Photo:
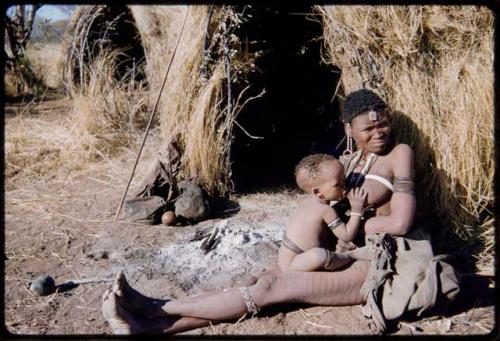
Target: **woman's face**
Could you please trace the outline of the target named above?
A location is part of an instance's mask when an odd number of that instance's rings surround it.
[[[387,145],[390,131],[389,121],[385,112],[380,111],[375,115],[369,115],[368,112],[364,112],[353,118],[350,124],[351,135],[355,141],[359,149],[362,149],[363,151],[378,154],[383,153]]]

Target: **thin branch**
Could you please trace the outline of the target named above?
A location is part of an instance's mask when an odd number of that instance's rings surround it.
[[[253,139],[264,139],[264,137],[256,136],[254,136],[250,134],[235,120],[233,120],[234,124],[240,128],[247,136]]]

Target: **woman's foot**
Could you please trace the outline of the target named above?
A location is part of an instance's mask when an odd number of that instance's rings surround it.
[[[102,313],[104,317],[109,324],[112,330],[113,334],[134,334],[142,332],[141,323],[138,319],[134,318],[133,315],[120,306],[115,293],[107,289],[102,296]]]
[[[146,296],[134,289],[129,285],[123,272],[121,270],[117,275],[113,287],[113,291],[116,295],[121,306],[130,312],[149,318],[167,316],[166,312],[161,307],[168,301],[166,300],[154,299]]]

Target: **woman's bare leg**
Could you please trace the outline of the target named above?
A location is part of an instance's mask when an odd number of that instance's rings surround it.
[[[368,263],[359,261],[344,270],[336,272],[292,272],[266,276],[260,278],[255,285],[248,288],[255,302],[260,307],[283,302],[297,302],[324,305],[350,305],[362,303],[363,299],[359,292],[366,276]],[[162,308],[167,314],[195,317],[212,320],[222,320],[235,318],[243,315],[246,311],[246,307],[238,289],[233,289],[226,291],[206,296],[202,298],[188,297],[170,301],[164,304]]]
[[[259,279],[257,283],[249,288],[250,293],[258,307],[287,302],[297,302],[322,305],[352,305],[362,303],[364,299],[359,292],[366,276],[368,266],[366,262],[359,261],[354,263],[347,269],[337,272],[294,272],[265,276]],[[105,310],[112,321],[110,323],[113,329],[113,323],[119,326],[125,324],[132,326],[131,331],[135,332],[172,333],[197,328],[208,324],[208,320],[218,321],[240,317],[247,312],[246,306],[238,289],[231,289],[226,291],[195,297],[190,297],[168,301],[160,308],[170,316],[151,319],[139,320],[136,316],[120,308],[117,300],[108,300],[103,302],[103,315]],[[184,316],[176,319],[172,315]],[[121,326],[118,331],[124,330]],[[105,305],[118,307],[106,307]],[[121,323],[116,323],[117,319]]]
[[[161,307],[170,300],[151,298],[142,294],[130,286],[123,272],[120,271],[117,275],[112,289],[116,296],[121,306],[131,313],[137,314],[142,317],[151,318],[155,317],[168,316]],[[224,289],[224,291],[245,286],[250,286],[256,283],[260,277],[268,275],[275,275],[281,273],[278,267],[275,267],[262,273],[257,277],[253,276],[249,276],[240,281],[236,282],[234,286]],[[188,296],[191,298],[200,298],[222,291],[220,290],[210,290]]]

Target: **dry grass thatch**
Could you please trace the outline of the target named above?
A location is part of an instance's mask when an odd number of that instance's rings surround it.
[[[119,49],[103,53],[88,66],[89,81],[79,92],[73,95],[73,121],[75,132],[75,140],[79,142],[82,150],[89,150],[94,157],[112,156],[122,147],[131,145],[132,139],[138,139],[139,130],[145,127],[147,117],[146,113],[148,96],[142,83],[138,83],[129,77],[118,80],[114,78],[116,64],[115,60],[120,53]]]
[[[186,23],[161,99],[158,111],[165,145],[174,138],[182,150],[182,167],[180,176],[184,178],[194,178],[211,193],[217,192],[223,194],[230,190],[230,151],[233,122],[242,105],[231,89],[233,83],[238,81],[236,75],[245,75],[244,70],[251,62],[248,55],[239,54],[239,41],[234,32],[244,19],[242,14],[236,13],[233,7],[221,6],[129,6],[142,41],[146,56],[146,71],[149,87],[150,101],[156,100],[169,60],[173,54],[182,23],[187,13]],[[82,6],[73,19],[73,33],[66,46],[65,78],[69,91],[75,99],[75,105],[78,109],[77,120],[84,121],[79,130],[89,132],[91,126],[100,129],[100,138],[93,133],[94,141],[102,147],[110,141],[102,137],[106,130],[109,134],[115,125],[94,121],[103,116],[95,107],[96,101],[91,105],[81,98],[81,92],[89,99],[110,95],[112,83],[108,82],[106,87],[90,92],[96,86],[86,85],[96,81],[93,76],[104,78],[90,68],[98,68],[103,57],[94,57],[93,63],[86,60],[85,51],[92,50],[92,43],[86,40],[93,21],[103,13],[103,6]],[[113,63],[107,63],[109,70]],[[77,75],[72,70],[78,70]],[[82,113],[88,112],[81,118]]]
[[[209,192],[226,193],[230,188],[230,151],[233,122],[241,106],[231,90],[231,84],[236,82],[235,74],[250,64],[251,60],[238,54],[239,40],[233,33],[245,18],[231,7],[193,6],[154,6],[147,8],[140,6],[132,6],[131,8],[143,38],[148,57],[148,72],[155,89],[159,87],[168,59],[172,56],[174,43],[180,33],[181,22],[187,14],[186,27],[182,34],[160,104],[162,134],[167,144],[175,138],[182,149],[182,162],[181,176],[197,179]],[[160,18],[170,18],[168,28]],[[167,44],[157,44],[162,38]]]
[[[410,144],[414,148],[418,186],[422,189],[436,189],[432,191],[421,190],[419,194],[419,210],[428,214],[435,205],[440,219],[451,227],[458,236],[466,240],[482,239],[486,246],[483,255],[491,261],[493,233],[493,220],[491,210],[493,199],[493,67],[493,16],[489,8],[472,6],[325,6],[316,8],[323,18],[325,43],[324,60],[339,67],[342,71],[342,86],[345,93],[364,87],[371,88],[385,98],[394,115],[394,130],[397,134],[396,139]]]
[[[101,16],[105,15],[105,6],[81,6],[73,18],[72,27],[65,43],[64,79],[67,92],[73,99],[72,119],[74,135],[77,146],[73,146],[78,153],[87,159],[100,159],[115,155],[124,147],[132,145],[139,137],[139,131],[145,127],[148,114],[148,104],[149,98],[144,81],[135,80],[136,73],[141,71],[139,66],[121,74],[117,71],[121,63],[127,62],[127,57],[120,48],[110,49],[108,45],[108,32],[116,19],[99,28],[101,32],[92,32],[99,37],[90,42],[88,31],[97,29],[91,25],[95,20],[102,20]]]

